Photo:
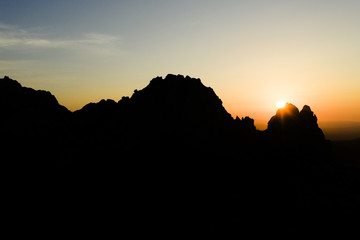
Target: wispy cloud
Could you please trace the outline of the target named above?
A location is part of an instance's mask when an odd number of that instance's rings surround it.
[[[0,22],[0,29],[12,29],[16,28],[16,26],[3,23],[4,22]]]
[[[94,33],[89,33],[81,35],[75,38],[69,39],[63,39],[57,38],[53,39],[47,38],[43,35],[29,32],[16,26],[7,25],[3,23],[0,23],[0,48],[12,48],[16,47],[39,48],[77,48],[80,46],[87,46],[91,47],[102,46],[112,46],[116,45],[120,43],[120,37],[106,34]]]

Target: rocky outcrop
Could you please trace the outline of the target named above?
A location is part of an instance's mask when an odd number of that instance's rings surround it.
[[[276,115],[273,116],[268,123],[268,127],[266,131],[270,136],[278,140],[288,144],[295,143],[311,144],[316,143],[323,142],[325,139],[324,135],[321,129],[318,127],[316,115],[312,112],[309,106],[305,105],[301,111],[291,103],[287,103],[284,107],[277,110]]]

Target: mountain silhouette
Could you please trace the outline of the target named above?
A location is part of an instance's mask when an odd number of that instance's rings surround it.
[[[275,138],[280,138],[285,143],[290,143],[295,141],[298,144],[311,144],[320,143],[325,141],[325,137],[321,129],[318,127],[316,115],[312,112],[310,107],[306,105],[303,108],[300,112],[298,108],[292,104],[288,103],[283,107],[277,110],[276,115],[272,117],[268,123],[268,127],[266,131],[270,134]]]
[[[18,114],[19,112],[26,111],[31,115],[32,111],[40,114],[42,112],[59,112],[59,114],[65,114],[69,111],[63,106],[59,105],[55,97],[49,92],[41,90],[35,90],[30,88],[22,87],[17,81],[13,80],[6,76],[0,80],[0,102],[2,110],[6,114],[12,114],[10,113]]]
[[[47,158],[52,155],[53,148],[57,146],[57,142],[62,138],[64,128],[67,128],[67,122],[71,116],[71,112],[59,104],[56,98],[50,92],[23,87],[16,81],[6,76],[0,80],[0,107],[1,111],[0,126],[0,133],[2,137],[1,142],[3,150],[7,150],[4,154],[8,153],[14,161],[4,161],[3,164],[19,164],[19,167],[32,167],[40,169],[49,167],[49,165],[55,166],[54,162],[48,160]]]
[[[70,116],[70,112],[63,106],[59,105],[55,97],[50,92],[39,90],[37,91],[30,88],[22,87],[18,82],[7,77],[2,78],[4,79],[0,79],[0,105],[2,116],[0,119],[1,126],[1,130],[5,132],[9,130],[21,133],[25,131],[29,131],[37,129],[44,129],[53,127]]]
[[[339,164],[332,155],[331,143],[324,136],[310,107],[306,105],[300,110],[289,102],[271,118],[265,131],[258,131],[250,117],[232,117],[223,106],[220,99],[211,88],[203,85],[200,79],[168,74],[165,78],[155,77],[143,90],[135,90],[131,97],[123,97],[117,102],[110,99],[88,104],[73,113],[61,106],[50,92],[23,87],[18,82],[7,77],[0,79],[0,105],[2,113],[0,120],[1,148],[3,156],[9,156],[1,161],[4,169],[13,169],[12,183],[7,186],[17,198],[13,201],[20,207],[26,198],[27,206],[38,209],[36,214],[50,211],[58,224],[65,222],[76,227],[79,232],[89,228],[98,229],[100,236],[109,226],[122,225],[128,231],[140,237],[148,236],[150,232],[172,238],[188,236],[192,238],[239,238],[244,232],[259,236],[271,233],[299,233],[326,232],[332,234],[356,229],[350,220],[359,213],[359,170]],[[24,207],[18,211],[28,211]],[[46,203],[40,199],[49,199]]]
[[[93,118],[89,121],[95,120],[101,122],[102,120],[96,117],[104,114],[116,118],[124,118],[122,119],[117,119],[116,123],[125,121],[129,124],[136,125],[134,131],[150,131],[157,128],[158,132],[166,129],[170,129],[178,134],[183,134],[187,127],[195,130],[207,128],[213,131],[218,130],[228,122],[232,121],[231,115],[223,108],[221,100],[216,95],[212,89],[204,86],[199,79],[192,79],[189,77],[184,78],[183,76],[168,75],[165,79],[159,77],[152,80],[149,85],[140,91],[135,90],[131,98],[123,98],[117,104],[111,100],[103,100],[95,104],[89,104],[80,110],[75,112],[75,116],[81,118],[87,116]]]
[[[248,117],[234,120],[224,108],[221,101],[212,89],[203,85],[199,79],[170,74],[165,78],[157,77],[150,81],[149,85],[141,90],[135,90],[130,98],[124,97],[118,102],[111,100],[102,100],[97,103],[90,103],[74,113],[74,120],[76,128],[73,132],[81,131],[85,141],[91,139],[93,143],[100,139],[111,142],[110,145],[122,145],[125,152],[138,152],[138,148],[147,149],[146,154],[157,149],[157,158],[165,158],[175,152],[197,152],[201,149],[205,151],[214,151],[214,154],[220,154],[220,149],[233,145],[234,139],[247,136],[252,139],[256,132],[253,120]],[[93,129],[89,133],[86,129]]]

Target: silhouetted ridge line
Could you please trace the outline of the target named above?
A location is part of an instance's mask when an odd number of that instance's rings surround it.
[[[159,143],[168,144],[170,139],[176,142],[180,142],[204,148],[208,146],[223,145],[233,146],[240,143],[255,147],[256,143],[265,141],[268,145],[277,144],[315,144],[324,142],[325,138],[317,123],[317,117],[306,104],[300,112],[295,105],[287,103],[285,107],[278,110],[275,116],[270,119],[267,130],[263,133],[256,130],[253,119],[246,117],[233,119],[223,106],[221,101],[212,88],[204,86],[200,79],[196,79],[186,76],[169,74],[165,78],[155,77],[143,90],[135,90],[131,97],[123,97],[118,103],[110,99],[88,104],[81,109],[71,114],[65,107],[59,105],[55,97],[49,92],[22,87],[18,82],[7,77],[0,80],[1,92],[1,105],[5,112],[5,117],[0,121],[5,121],[11,127],[2,131],[14,128],[16,124],[30,130],[34,126],[41,131],[45,131],[50,125],[53,130],[60,125],[85,142],[91,139],[100,144],[109,141],[116,145],[120,142],[124,143],[128,149],[134,148],[137,144],[143,145],[147,143],[152,144],[154,136]],[[142,136],[138,138],[133,136]]]
[[[170,229],[170,238],[176,233],[181,232],[187,236],[195,236],[192,231],[196,232],[199,239],[239,239],[239,233],[262,234],[289,232],[303,232],[309,235],[315,230],[320,233],[344,232],[350,225],[343,220],[359,216],[359,170],[338,163],[331,154],[330,147],[317,123],[317,117],[306,104],[301,110],[289,103],[271,118],[265,131],[257,131],[251,117],[233,118],[224,108],[221,101],[212,89],[203,85],[200,80],[179,75],[168,75],[164,78],[156,77],[142,90],[135,90],[131,97],[124,97],[117,102],[110,99],[88,104],[81,109],[72,113],[58,103],[55,97],[48,92],[24,88],[17,82],[7,77],[0,79],[0,108],[2,112],[0,120],[0,146],[2,155],[1,166],[7,172],[14,170],[6,180],[7,188],[14,190],[5,196],[13,196],[17,205],[10,211],[15,211],[27,201],[27,205],[39,212],[51,213],[56,217],[55,222],[76,226],[82,225],[96,229],[108,229],[119,222],[113,222],[114,215],[123,220],[133,233],[141,229],[148,237],[147,227],[153,231]],[[349,156],[358,160],[358,156],[349,152]]]
[[[195,79],[188,77],[184,77],[180,75],[175,76],[168,74],[164,80],[160,77],[153,79],[147,87],[139,91],[135,91],[131,98],[131,103],[150,114],[150,111],[168,116],[168,118],[174,120],[178,119],[184,122],[188,121],[209,122],[220,122],[232,120],[231,115],[223,108],[221,100],[216,95],[212,89],[204,86],[199,79]]]

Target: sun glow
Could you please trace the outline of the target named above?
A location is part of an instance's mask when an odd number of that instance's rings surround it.
[[[277,101],[277,105],[276,103],[277,108],[281,108],[285,107],[286,103],[286,101],[282,100]]]

